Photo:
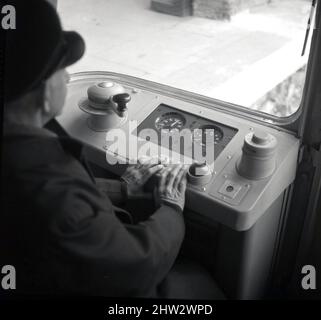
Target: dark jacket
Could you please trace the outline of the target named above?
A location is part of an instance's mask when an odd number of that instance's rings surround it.
[[[164,278],[172,266],[180,248],[184,235],[184,224],[182,214],[167,206],[161,207],[145,221],[138,224],[127,224],[120,221],[115,213],[118,209],[114,207],[109,198],[97,186],[82,158],[82,147],[79,142],[68,138],[59,138],[47,130],[20,126],[12,126],[5,129],[2,148],[2,209],[0,224],[0,266],[10,264],[16,267],[18,293],[68,293],[113,296],[153,296],[157,286]]]

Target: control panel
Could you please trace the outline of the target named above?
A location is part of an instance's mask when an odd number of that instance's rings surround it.
[[[249,230],[293,181],[295,177],[299,140],[291,134],[271,125],[241,117],[224,107],[217,101],[206,101],[199,96],[136,78],[107,72],[87,72],[76,74],[71,76],[66,104],[63,114],[56,119],[68,134],[86,144],[86,151],[90,161],[119,174],[126,168],[125,164],[135,163],[140,156],[149,156],[165,162],[173,160],[189,164],[186,206],[196,212],[238,231]],[[184,132],[191,133],[191,143],[186,146],[180,142]],[[175,140],[179,147],[173,149],[173,136],[178,135],[179,140]],[[207,152],[211,157],[206,157]]]
[[[187,133],[191,133],[191,139],[195,143],[191,143],[189,147],[192,149],[195,144],[199,145],[199,151],[205,154],[206,152],[213,153],[213,160],[215,160],[235,135],[238,130],[205,118],[161,103],[149,116],[141,122],[137,129],[138,136],[145,129],[145,136],[149,137],[151,142],[161,145],[161,141],[162,133],[167,134],[174,132],[180,133],[185,129]],[[179,153],[183,155],[186,153],[192,154],[193,159],[197,158],[195,153],[193,157],[193,150],[184,150],[184,144],[180,143]],[[156,130],[157,135],[152,134],[148,135],[149,131],[153,132]],[[153,141],[156,136],[158,138]]]

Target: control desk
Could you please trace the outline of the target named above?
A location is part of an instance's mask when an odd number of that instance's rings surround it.
[[[162,162],[182,162],[191,164],[187,174],[188,182],[185,207],[186,235],[185,239],[188,255],[200,261],[210,269],[217,282],[228,298],[241,299],[257,299],[263,296],[269,283],[269,278],[275,264],[274,260],[279,246],[279,230],[281,229],[290,187],[295,177],[299,146],[299,141],[295,136],[276,127],[256,120],[234,110],[229,110],[223,102],[218,101],[128,76],[106,72],[89,72],[71,75],[67,99],[63,114],[57,118],[58,123],[69,135],[80,140],[86,145],[85,152],[90,162],[119,175],[125,170],[127,163],[135,163],[137,159],[147,155],[151,159]],[[188,145],[182,149],[181,136],[174,136],[187,132],[183,139]],[[188,136],[189,132],[193,132],[193,136]]]
[[[135,161],[134,156],[139,156],[139,152],[128,152],[129,147],[137,144],[137,136],[144,131],[145,139],[138,139],[138,145],[135,149],[142,150],[141,145],[146,144],[146,135],[149,143],[160,144],[147,130],[178,129],[202,130],[195,131],[195,139],[201,146],[199,150],[203,150],[207,129],[213,129],[213,144],[209,143],[208,150],[214,154],[212,163],[207,162],[209,175],[205,179],[200,175],[189,179],[186,201],[187,207],[222,224],[239,231],[250,229],[295,178],[299,141],[292,135],[278,130],[222,111],[217,102],[207,104],[197,101],[194,94],[189,96],[178,90],[163,87],[143,80],[111,73],[97,72],[77,73],[71,77],[66,105],[63,114],[57,119],[59,123],[69,135],[80,140],[89,146],[88,153],[90,160],[118,174],[125,169],[115,161],[123,163]],[[122,118],[111,108],[107,111],[89,107],[88,89],[99,89],[99,85],[107,90],[106,96],[118,94],[124,92],[128,93],[130,97],[125,114]],[[125,145],[106,140],[106,134],[111,126],[122,129]],[[169,155],[169,149],[161,145],[157,156],[165,157]],[[173,157],[186,162],[177,151]]]

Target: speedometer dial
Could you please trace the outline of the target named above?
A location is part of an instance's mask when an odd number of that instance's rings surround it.
[[[164,114],[156,119],[155,124],[156,129],[160,131],[161,130],[168,130],[170,131],[174,129],[179,130],[181,130],[185,124],[186,120],[184,116],[176,112],[170,112]]]

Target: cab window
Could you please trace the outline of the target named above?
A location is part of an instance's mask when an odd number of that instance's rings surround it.
[[[225,6],[225,0],[210,1],[200,0],[179,1],[123,0],[101,1],[97,0],[87,1],[65,0],[58,2],[58,9],[65,28],[79,31],[86,40],[87,50],[85,57],[70,69],[70,72],[101,70],[126,74],[153,81],[280,117],[288,117],[297,111],[300,105],[305,78],[309,44],[304,55],[301,54],[312,2],[304,0],[279,0],[239,1],[237,5]]]

